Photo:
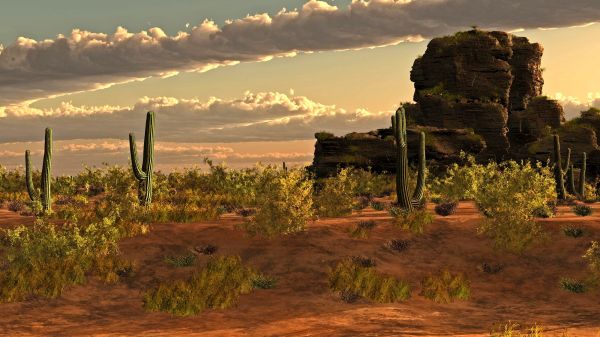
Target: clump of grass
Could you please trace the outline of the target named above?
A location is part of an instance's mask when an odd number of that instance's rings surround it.
[[[446,201],[448,202],[443,202],[436,205],[435,208],[435,213],[442,216],[448,216],[454,214],[458,205],[458,202],[454,201]]]
[[[457,299],[462,300],[466,300],[470,298],[470,283],[463,274],[452,275],[449,271],[445,270],[435,275],[431,275],[423,279],[421,283],[422,287],[421,295],[438,303],[450,303]]]
[[[577,238],[581,237],[584,233],[583,229],[569,225],[564,227],[563,228],[563,233],[567,236],[574,237],[572,238]]]
[[[393,221],[395,225],[416,234],[423,234],[426,226],[430,224],[434,221],[433,215],[424,209],[416,209],[410,212],[406,212],[406,211],[396,206],[392,206],[389,210],[390,215],[393,217]]]
[[[348,303],[353,303],[357,301],[360,297],[359,295],[351,291],[344,290],[340,292],[340,299],[345,302]]]
[[[478,269],[482,272],[489,274],[496,274],[503,270],[504,266],[501,264],[488,264],[486,261],[478,266]]]
[[[381,202],[373,201],[371,202],[371,206],[374,210],[379,211],[383,211],[385,208],[385,204]]]
[[[360,211],[366,208],[370,205],[372,197],[368,196],[359,196],[355,202],[353,206],[353,209],[359,211]]]
[[[144,296],[144,306],[146,310],[155,312],[160,311],[183,316],[198,314],[206,309],[223,309],[228,308],[236,304],[240,295],[250,293],[254,287],[253,281],[256,274],[252,269],[243,265],[241,259],[235,255],[226,257],[217,257],[208,262],[205,267],[196,272],[187,280],[170,281],[161,283],[156,287],[147,291]]]
[[[391,303],[406,300],[410,297],[410,287],[406,282],[400,281],[391,276],[384,275],[378,272],[372,267],[366,267],[351,258],[339,262],[329,275],[329,280],[330,288],[334,291],[350,294],[355,294],[358,296],[366,298],[379,303]]]
[[[376,225],[376,222],[372,220],[367,220],[369,221],[361,221],[351,230],[350,235],[353,238],[359,238],[364,239],[369,237],[372,230]]]
[[[188,267],[194,265],[196,261],[196,256],[193,254],[184,254],[186,255],[170,256],[166,256],[165,258],[165,262],[170,265],[176,267]]]
[[[193,249],[197,252],[204,255],[213,255],[218,249],[218,247],[210,244],[206,244],[208,245],[199,246]]]
[[[351,259],[353,262],[365,268],[369,268],[377,266],[376,265],[376,263],[374,259],[368,257],[362,256],[352,256]]]
[[[410,245],[409,241],[403,240],[389,240],[384,246],[388,249],[398,252],[402,252],[406,250]]]
[[[583,204],[578,204],[572,207],[573,211],[577,216],[582,216],[582,217],[591,215],[592,214],[592,210],[590,206]]]
[[[276,287],[277,283],[277,279],[274,277],[266,275],[261,274],[257,274],[252,278],[252,282],[253,288],[258,289],[271,289]]]
[[[521,329],[519,324],[515,323],[509,321],[509,322],[502,326],[500,326],[498,331],[492,330],[490,336],[495,337],[542,337],[544,332],[543,328],[535,324],[531,327],[527,329]]]
[[[562,278],[559,283],[560,283],[561,288],[567,291],[575,293],[584,293],[586,290],[586,285],[582,282],[578,281],[568,278]]]

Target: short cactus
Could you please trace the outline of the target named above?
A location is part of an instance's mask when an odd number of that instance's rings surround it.
[[[154,112],[147,112],[146,122],[144,144],[143,160],[141,168],[137,157],[137,151],[135,137],[134,133],[129,134],[131,161],[133,172],[135,177],[138,181],[139,185],[138,192],[138,197],[141,205],[147,206],[151,203],[152,199],[153,168],[154,160]]]
[[[44,152],[41,176],[41,190],[37,190],[34,186],[32,177],[32,173],[30,155],[30,151],[26,149],[25,156],[26,183],[28,194],[33,203],[41,202],[43,212],[47,213],[51,211],[51,171],[52,149],[52,129],[46,127],[45,132]]]
[[[425,133],[421,131],[419,139],[419,168],[416,188],[411,198],[408,188],[408,160],[407,137],[407,127],[404,107],[400,107],[396,112],[395,116],[392,116],[392,128],[397,146],[396,184],[396,190],[398,206],[405,210],[410,211],[417,205],[421,203],[423,199],[425,179],[426,164],[425,151]]]

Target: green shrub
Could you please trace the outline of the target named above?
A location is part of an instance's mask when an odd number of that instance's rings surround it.
[[[434,220],[434,216],[430,213],[423,209],[416,209],[410,212],[407,212],[400,207],[392,206],[389,210],[390,215],[393,217],[393,221],[394,225],[400,227],[405,230],[408,230],[416,234],[423,234],[427,225],[431,224]]]
[[[567,236],[574,237],[572,238],[577,238],[581,237],[584,233],[583,229],[577,227],[569,226],[571,225],[563,227],[563,233]]]
[[[335,268],[329,273],[329,282],[331,290],[343,293],[354,294],[381,303],[390,303],[407,300],[410,296],[410,289],[407,283],[398,280],[391,276],[387,276],[379,273],[371,267],[365,267],[360,263],[350,258],[344,260],[337,264]]]
[[[591,207],[583,204],[578,204],[574,206],[573,207],[573,212],[578,216],[582,216],[582,217],[591,215],[592,214],[592,210]]]
[[[196,256],[193,254],[187,254],[183,255],[171,256],[166,256],[165,258],[165,262],[170,265],[176,267],[188,267],[194,265],[196,261]]]
[[[395,183],[393,175],[375,173],[369,170],[357,169],[349,169],[349,173],[351,180],[355,181],[356,185],[354,193],[360,196],[365,196],[374,197],[372,196],[382,197],[391,194],[394,190]]]
[[[356,189],[358,184],[351,174],[352,170],[348,168],[344,168],[339,171],[337,175],[326,179],[323,187],[316,198],[317,213],[321,216],[328,217],[333,217],[349,215],[352,213],[354,202],[354,197],[356,194]]]
[[[252,278],[252,282],[253,288],[258,289],[271,289],[276,287],[277,283],[277,279],[271,276],[261,274],[257,274]]]
[[[118,281],[117,271],[124,267],[124,262],[120,261],[117,241],[120,237],[113,218],[106,218],[99,222],[82,227],[72,224],[68,224],[58,227],[39,219],[32,227],[21,226],[14,229],[4,230],[6,246],[6,260],[0,272],[0,302],[11,302],[20,301],[35,296],[54,298],[60,296],[64,289],[69,286],[84,283],[88,274],[96,275],[106,282],[110,283]]]
[[[253,219],[244,223],[243,228],[251,235],[262,235],[269,237],[303,231],[306,224],[313,216],[312,181],[306,177],[305,171],[296,169],[290,170],[285,173],[272,167],[266,167],[260,175],[257,190],[257,198],[258,210]]]
[[[381,202],[379,202],[373,201],[372,203],[371,201],[371,206],[374,210],[379,211],[383,211],[385,208],[385,204]]]
[[[470,299],[470,284],[463,274],[452,275],[449,271],[445,270],[437,275],[431,275],[423,279],[421,283],[422,288],[421,295],[438,303],[449,303],[454,301],[454,299],[465,300]]]
[[[587,262],[593,277],[600,280],[600,246],[597,241],[592,241],[590,246],[583,257]]]
[[[560,281],[560,285],[564,290],[575,293],[583,293],[586,291],[586,287],[584,283],[567,278],[562,278]]]
[[[371,231],[376,225],[375,221],[371,220],[367,221],[360,221],[352,230],[351,228],[350,237],[355,238],[359,238],[364,239],[369,237]]]
[[[255,273],[252,269],[243,265],[240,257],[218,257],[211,260],[201,269],[188,279],[161,283],[156,287],[147,291],[144,296],[144,306],[146,310],[155,312],[160,311],[183,316],[198,314],[206,309],[226,309],[236,304],[240,295],[250,293],[253,288],[253,281]]]

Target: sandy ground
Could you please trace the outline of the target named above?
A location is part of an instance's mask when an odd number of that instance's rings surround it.
[[[600,291],[574,295],[559,288],[558,283],[561,277],[581,278],[587,269],[582,256],[591,240],[600,240],[600,204],[593,206],[596,215],[584,218],[574,216],[568,207],[561,207],[558,217],[542,221],[550,234],[549,241],[521,256],[495,252],[490,240],[477,234],[475,228],[481,219],[472,203],[461,203],[456,214],[448,217],[438,217],[422,236],[416,236],[393,227],[386,213],[368,210],[350,217],[320,220],[309,226],[306,232],[272,240],[248,237],[233,227],[244,220],[236,216],[226,216],[218,222],[186,224],[156,224],[148,235],[125,240],[120,246],[125,257],[137,261],[138,271],[128,280],[116,285],[105,285],[93,280],[86,285],[67,289],[61,298],[0,305],[0,334],[12,336],[31,335],[80,336],[98,335],[111,336],[430,336],[488,335],[493,326],[510,320],[530,325],[537,322],[553,335],[561,336],[566,328],[569,336],[600,336]],[[184,253],[194,247],[210,243],[219,247],[217,254],[241,256],[244,262],[279,279],[276,289],[255,291],[241,297],[238,305],[231,309],[206,311],[197,316],[181,318],[162,313],[146,313],[142,307],[142,291],[158,279],[186,278],[194,268],[174,268],[164,262],[165,255]],[[363,301],[351,304],[342,302],[327,286],[327,272],[341,257],[363,255],[375,258],[378,270],[411,282],[413,296],[407,302],[393,304],[375,304]],[[442,268],[464,272],[471,281],[472,300],[438,305],[420,296],[420,279]],[[377,225],[369,239],[351,239],[347,230],[359,220],[375,219]],[[560,228],[566,224],[576,224],[588,230],[583,238],[575,239],[564,236]],[[411,240],[410,248],[402,253],[392,252],[382,246],[389,239]],[[0,226],[30,221],[0,209]],[[483,262],[504,264],[504,269],[496,274],[486,274],[477,268]],[[207,258],[202,256],[199,261],[202,265]]]

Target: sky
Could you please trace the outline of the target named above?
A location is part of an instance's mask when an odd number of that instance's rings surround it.
[[[3,0],[0,23],[0,165],[11,167],[23,165],[24,149],[32,149],[33,162],[41,164],[43,129],[48,126],[54,128],[54,173],[76,173],[83,165],[128,164],[127,134],[134,131],[143,140],[145,111],[156,111],[156,167],[164,171],[200,165],[205,156],[233,167],[250,166],[257,162],[299,165],[312,161],[315,132],[325,130],[341,135],[353,131],[366,131],[387,126],[390,114],[400,102],[411,101],[414,89],[408,74],[415,58],[423,54],[430,39],[472,27],[510,31],[543,45],[544,93],[563,102],[568,119],[589,106],[600,106],[600,22],[600,2],[596,0],[372,0],[368,1],[180,0],[171,2],[155,0],[101,1],[81,0]]]

